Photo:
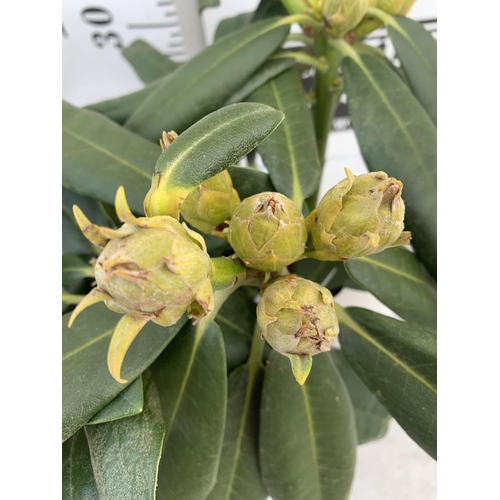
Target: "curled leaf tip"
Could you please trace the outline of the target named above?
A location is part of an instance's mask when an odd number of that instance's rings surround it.
[[[73,205],[73,213],[77,223],[84,236],[92,243],[102,248],[106,245],[109,239],[103,235],[100,227],[93,223],[86,217],[82,211],[77,205]]]
[[[128,205],[126,198],[124,187],[120,186],[117,191],[115,198],[115,207],[117,214],[118,218],[123,222],[137,225],[138,220],[132,213]]]
[[[106,293],[99,289],[95,288],[88,294],[83,299],[73,311],[68,322],[68,328],[71,328],[76,318],[83,310],[92,305],[102,301],[109,297]]]
[[[107,357],[108,369],[112,377],[118,382],[123,384],[128,381],[121,378],[120,373],[124,358],[131,344],[145,325],[152,317],[144,315],[138,316],[127,314],[121,318],[116,327],[111,339]]]
[[[288,356],[291,362],[292,367],[292,371],[297,382],[302,386],[304,384],[308,377],[312,367],[312,355],[295,355],[293,354]]]

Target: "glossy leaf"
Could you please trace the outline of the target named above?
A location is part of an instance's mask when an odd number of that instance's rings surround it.
[[[414,441],[432,457],[436,459],[437,387],[437,375],[436,371],[437,355],[437,338],[434,332],[425,330],[415,324],[405,323],[364,309],[354,308],[341,309],[337,307],[337,314],[341,323],[340,328],[340,340],[343,352],[352,367],[363,381]]]
[[[345,261],[345,266],[350,276],[363,288],[371,293],[402,318],[410,322],[416,323],[426,328],[435,329],[437,322],[437,310],[436,289],[429,276],[417,258],[415,254],[403,248],[393,248],[377,254]]]
[[[274,131],[284,118],[282,113],[262,104],[252,103],[240,103],[225,107],[206,116],[180,135],[160,156],[156,164],[153,185],[145,202],[147,214],[177,216],[180,205],[187,195],[201,183],[224,170],[252,150]]]
[[[158,80],[151,83],[142,89],[116,98],[103,101],[87,106],[86,109],[97,112],[104,115],[118,124],[123,125],[135,111],[154,91],[160,87],[162,80]]]
[[[132,66],[141,80],[146,83],[151,83],[158,79],[175,71],[180,65],[173,61],[146,42],[140,39],[134,41],[132,44],[122,49],[122,53]]]
[[[219,465],[216,483],[207,500],[265,500],[267,495],[260,478],[258,459],[258,428],[260,400],[263,380],[263,371],[261,367],[252,368],[247,365],[236,368],[229,377],[228,384],[228,398],[226,424],[221,460]]]
[[[290,269],[296,274],[319,284],[327,288],[333,292],[338,292],[342,287],[346,286],[352,288],[360,288],[349,276],[345,270],[343,263],[339,262],[325,261],[320,261],[313,259],[303,259],[293,264]]]
[[[124,186],[130,208],[137,213],[142,213],[144,197],[149,189],[154,166],[161,151],[160,147],[134,134],[95,112],[77,108],[63,101],[63,185],[77,193],[113,204],[117,189],[120,185]]]
[[[267,168],[271,179],[276,188],[295,202],[301,208],[304,199],[316,191],[319,185],[321,170],[318,157],[312,119],[301,83],[297,74],[293,69],[289,69],[262,86],[249,97],[249,101],[260,102],[266,104],[284,113],[285,119],[275,132],[258,149]]]
[[[228,100],[226,104],[230,104],[243,101],[255,91],[267,82],[288,69],[294,66],[295,62],[294,58],[279,58],[277,59],[272,59],[268,61],[252,75],[246,83]]]
[[[365,444],[383,438],[387,432],[389,423],[391,416],[387,411],[370,391],[350,366],[341,350],[337,349],[331,349],[330,354],[336,367],[340,373],[345,383],[349,393],[350,398],[354,408],[358,441],[358,445]]]
[[[437,142],[436,128],[423,108],[405,84],[383,63],[376,58],[365,55],[359,56],[353,52],[350,57],[346,57],[342,64],[345,88],[348,98],[348,108],[360,147],[368,168],[372,171],[383,170],[404,183],[403,198],[406,204],[405,228],[412,231],[412,243],[420,259],[435,278],[436,274],[436,256],[437,234],[436,214],[437,208],[436,184]]]
[[[275,500],[344,500],[348,498],[354,473],[357,441],[354,414],[347,390],[329,355],[321,354],[315,356],[311,372],[305,384],[301,386],[294,380],[289,359],[273,350],[266,370],[261,407],[259,438],[260,461],[263,480],[269,494]]]
[[[391,39],[411,89],[429,115],[433,122],[437,124],[437,42],[430,32],[426,30],[421,23],[406,17],[394,17],[394,22],[388,26],[388,34]]]
[[[62,500],[100,500],[94,477],[89,449],[85,433],[82,428],[62,445]]]
[[[227,370],[230,371],[246,362],[248,357],[253,332],[256,319],[255,303],[253,299],[245,288],[241,288],[233,293],[224,304],[220,310],[215,320],[219,326],[223,334],[226,356],[227,366]]]
[[[224,431],[227,394],[227,383],[224,348],[222,335],[217,325],[213,323],[202,322],[195,326],[191,324],[187,325],[152,367],[153,374],[159,391],[161,406],[166,428],[164,447],[159,472],[157,496],[158,500],[171,499],[198,500],[207,496],[214,484],[221,452]]]
[[[253,17],[252,22],[256,22],[263,19],[276,16],[281,16],[283,17],[289,15],[281,0],[261,0],[258,5]]]
[[[142,377],[140,376],[135,380],[129,386],[94,416],[87,424],[88,425],[100,424],[136,415],[143,411],[144,403],[144,395]]]
[[[147,99],[134,113],[126,123],[127,128],[151,140],[156,140],[163,130],[174,130],[179,134],[201,118],[218,108],[231,97],[282,43],[290,28],[275,20],[266,20],[247,27],[221,39],[201,52],[183,65],[154,92]]]
[[[92,306],[81,313],[70,330],[67,326],[70,314],[64,315],[62,319],[62,343],[63,347],[62,380],[62,405],[63,409],[62,426],[63,441],[74,433],[126,388],[126,385],[116,382],[107,371],[107,352],[110,339],[115,327],[121,316],[111,311],[103,303]],[[178,323],[170,327],[164,328],[149,322],[137,337],[127,353],[121,375],[131,382],[154,361],[183,325],[187,319],[184,315]]]
[[[385,54],[383,50],[377,47],[361,42],[356,43],[351,46],[359,55],[363,55],[363,54],[372,56],[376,58],[394,72],[406,83],[407,83],[405,75],[401,68],[395,66],[388,58]]]
[[[221,38],[249,25],[252,19],[254,12],[245,12],[232,17],[221,20],[218,25],[214,37],[214,42],[218,41]]]
[[[263,192],[270,191],[275,191],[268,174],[251,167],[229,166],[228,171],[232,180],[233,186],[237,191],[241,200],[253,195]]]
[[[157,388],[150,373],[145,371],[144,377],[144,409],[142,413],[110,422],[85,427],[97,486],[101,500],[155,500],[158,465],[160,459],[165,431]]]
[[[88,278],[94,278],[94,271],[91,265],[79,256],[71,254],[64,254],[62,257],[62,286],[66,288],[83,279]]]

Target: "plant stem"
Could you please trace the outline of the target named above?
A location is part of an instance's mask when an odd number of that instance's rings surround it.
[[[299,51],[289,51],[278,53],[272,56],[271,59],[286,58],[292,58],[296,61],[313,67],[321,73],[325,73],[328,69],[328,64],[321,60],[303,52]]]
[[[262,339],[259,325],[256,322],[252,338],[250,353],[246,364],[249,369],[250,378],[252,381],[257,373],[262,367],[262,359],[264,343],[264,339]]]
[[[314,46],[314,40],[308,36],[302,33],[293,33],[289,34],[286,40],[287,42],[290,41],[298,41],[303,43],[307,45]]]

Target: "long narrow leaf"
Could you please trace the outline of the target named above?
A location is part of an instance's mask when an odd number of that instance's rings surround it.
[[[436,459],[437,429],[437,375],[436,371],[437,357],[437,339],[435,333],[423,329],[417,325],[406,323],[360,308],[336,309],[341,324],[340,337],[343,352],[354,370],[414,441],[432,457]]]
[[[156,140],[163,130],[174,130],[178,133],[182,132],[202,117],[220,107],[265,61],[281,45],[290,28],[277,20],[266,20],[247,27],[221,39],[204,50],[181,67],[152,94],[146,100],[135,112],[126,123],[127,128],[151,140]]]
[[[273,183],[278,190],[293,200],[301,208],[303,200],[316,191],[319,185],[321,171],[314,134],[314,129],[311,115],[299,77],[293,69],[289,69],[261,87],[250,96],[248,100],[266,104],[284,113],[285,120],[269,139],[262,144],[258,149],[268,170]]]
[[[404,183],[403,198],[406,203],[406,229],[412,230],[412,243],[420,259],[435,279],[437,272],[437,225],[436,221],[437,205],[437,185],[436,178],[437,156],[437,135],[435,126],[423,108],[405,84],[383,63],[376,58],[366,55],[358,55],[352,50],[350,56],[345,58],[342,65],[346,92],[348,97],[348,108],[360,147],[368,168],[372,171],[384,170],[390,175],[399,179]]]
[[[195,500],[206,497],[214,484],[221,452],[223,439],[227,398],[227,383],[224,348],[221,331],[214,322],[207,324],[202,322],[195,326],[189,323],[153,366],[152,370],[159,392],[162,411],[166,427],[164,446],[159,472],[157,496],[158,500],[172,499]]]
[[[144,376],[144,410],[141,414],[105,423],[85,427],[88,442],[99,495],[102,500],[112,500],[116,499],[125,500],[155,500],[158,468],[165,431],[165,425],[163,421],[157,389],[150,373],[146,372]]]
[[[117,189],[121,184],[125,187],[128,203],[134,212],[141,213],[143,209],[143,200],[150,186],[154,166],[161,151],[160,147],[134,134],[95,112],[77,108],[63,101],[63,122],[62,127],[63,159],[62,170],[64,186],[80,194],[113,204]]]
[[[270,495],[275,500],[348,500],[354,473],[357,440],[354,414],[347,390],[329,355],[322,354],[315,356],[311,372],[304,386],[298,385],[292,374],[289,360],[273,350],[266,371],[262,397],[259,438],[260,458],[263,480]]]
[[[382,302],[405,320],[421,325],[425,328],[436,329],[437,319],[437,312],[436,289],[426,271],[413,253],[403,248],[393,248],[377,254],[349,260],[344,263],[349,274],[361,287],[370,292]]]

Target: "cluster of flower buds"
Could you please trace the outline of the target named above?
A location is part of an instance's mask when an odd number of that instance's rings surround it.
[[[282,0],[290,14],[306,14],[317,21],[323,23],[326,31],[335,38],[340,38],[359,24],[365,14],[369,4],[369,0]]]
[[[257,309],[257,320],[263,336],[275,350],[290,358],[294,375],[300,384],[304,384],[312,365],[312,356],[330,350],[332,342],[339,332],[333,298],[329,290],[311,281],[292,275],[284,275],[286,267],[304,257],[311,257],[320,260],[340,261],[376,253],[392,246],[409,244],[411,234],[403,231],[404,204],[401,198],[402,183],[381,171],[355,176],[346,168],[347,177],[328,191],[306,220],[297,205],[283,194],[266,191],[240,201],[227,171],[206,181],[188,196],[180,209],[184,219],[198,230],[227,238],[236,255],[247,267],[265,272],[264,287]],[[116,194],[116,212],[123,225],[117,230],[93,225],[75,205],[74,213],[81,230],[89,240],[103,249],[95,264],[96,286],[74,310],[70,319],[70,326],[81,311],[92,304],[102,301],[112,310],[124,315],[116,327],[108,353],[108,366],[113,377],[122,383],[120,372],[125,353],[133,340],[149,320],[165,327],[176,323],[184,313],[198,321],[214,309],[214,297],[211,282],[213,267],[202,236],[171,216],[135,217],[128,207],[122,187]],[[165,147],[176,137],[172,135],[163,137]]]
[[[103,248],[95,264],[95,277],[97,285],[74,310],[69,323],[69,327],[83,310],[93,304],[102,301],[112,310],[125,315],[115,328],[108,354],[108,368],[118,382],[125,382],[120,376],[121,363],[130,344],[147,322],[152,321],[162,326],[173,325],[187,311],[189,316],[198,320],[210,313],[214,305],[214,300],[210,277],[212,266],[203,238],[172,217],[167,216],[136,218],[129,209],[124,192],[121,186],[117,193],[115,202],[117,215],[124,224],[116,230],[91,224],[78,207],[74,206],[75,217],[84,235],[93,243]]]

